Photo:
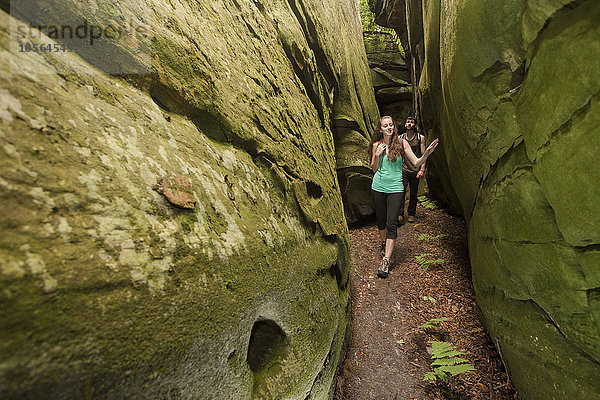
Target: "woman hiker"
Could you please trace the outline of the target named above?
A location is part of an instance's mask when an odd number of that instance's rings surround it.
[[[438,139],[434,140],[427,148],[420,159],[416,157],[407,142],[399,137],[398,132],[393,120],[390,116],[383,116],[379,121],[374,131],[369,149],[370,164],[374,174],[371,188],[375,209],[378,229],[381,242],[381,253],[382,259],[377,274],[380,278],[386,278],[389,273],[390,260],[397,236],[398,217],[401,202],[404,202],[404,190],[402,182],[402,158],[406,157],[412,164],[418,167],[424,163],[427,158],[438,145]]]

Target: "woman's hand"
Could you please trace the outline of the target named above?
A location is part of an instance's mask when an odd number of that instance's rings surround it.
[[[439,139],[436,139],[428,146],[423,155],[424,157],[428,157],[435,149],[439,143]]]
[[[388,147],[384,144],[379,143],[377,147],[375,153],[375,155],[379,157],[387,148]]]

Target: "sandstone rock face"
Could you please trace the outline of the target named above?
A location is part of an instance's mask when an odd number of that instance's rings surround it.
[[[368,0],[371,9],[375,15],[375,22],[382,26],[397,29],[401,40],[404,45],[408,43],[407,35],[408,31],[406,24],[406,8],[403,1],[393,0]]]
[[[63,0],[49,5],[35,1],[13,4],[12,17],[1,11],[0,118],[2,208],[0,254],[0,397],[4,399],[151,399],[324,399],[331,396],[333,379],[348,324],[348,238],[337,174],[340,168],[355,168],[353,153],[342,151],[350,144],[365,143],[377,115],[362,39],[357,7],[350,1],[322,2],[300,1],[179,1],[81,2]],[[104,36],[92,44],[59,36],[49,25],[103,27]],[[52,52],[38,49],[61,43],[70,45]],[[29,28],[21,19],[39,27]]]
[[[371,0],[361,0],[361,17],[363,21],[363,34],[374,90],[381,115],[389,115],[400,121],[413,114],[413,91],[411,74],[405,56],[408,45],[406,38],[406,29],[390,29],[404,26],[398,22],[406,17],[404,12],[396,12],[393,8],[393,2],[386,2]]]
[[[376,98],[381,115],[390,115],[400,122],[412,113],[412,100],[413,96],[410,75],[405,59],[400,52],[395,38],[388,32],[363,32],[366,51]]]
[[[506,363],[513,381],[524,399],[596,398],[600,392],[600,259],[599,168],[600,128],[598,95],[600,87],[600,72],[596,61],[600,55],[600,3],[591,1],[578,2],[537,0],[486,1],[467,0],[455,2],[423,1],[426,61],[419,85],[422,117],[426,128],[441,138],[441,145],[432,160],[440,186],[449,200],[459,205],[469,224],[469,248],[479,309],[492,337]]]

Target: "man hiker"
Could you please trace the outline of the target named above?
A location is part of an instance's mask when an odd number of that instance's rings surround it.
[[[418,167],[416,167],[408,160],[404,157],[402,169],[402,175],[403,185],[405,193],[410,187],[410,192],[409,203],[407,213],[407,221],[413,223],[415,219],[419,180],[424,176],[425,170],[425,163]],[[406,119],[405,126],[406,130],[400,137],[407,141],[416,157],[420,157],[425,151],[425,138],[417,132],[416,125],[416,121],[414,117],[410,116]],[[403,224],[404,214],[404,201],[400,205],[399,222]]]

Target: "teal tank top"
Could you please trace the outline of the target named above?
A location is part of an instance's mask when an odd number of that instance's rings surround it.
[[[394,163],[388,160],[387,154],[383,154],[383,159],[380,155],[380,165],[373,178],[371,189],[383,193],[389,193],[404,192],[402,180],[402,166],[403,164],[402,159],[399,155]]]

